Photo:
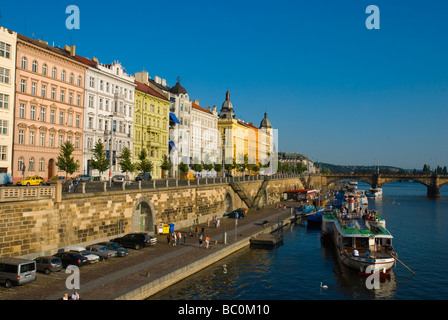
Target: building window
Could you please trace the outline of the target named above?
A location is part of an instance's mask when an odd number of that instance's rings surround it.
[[[19,144],[24,144],[24,130],[19,130],[18,141]]]
[[[21,64],[22,69],[26,69],[27,67],[27,59],[26,57],[22,57]]]
[[[7,135],[8,133],[8,121],[6,120],[0,120],[0,134],[3,135]]]
[[[64,125],[64,112],[61,111],[60,114],[59,124]]]
[[[75,149],[79,149],[79,141],[80,143],[79,137],[75,137]]]
[[[0,93],[0,109],[8,109],[9,105],[8,106],[9,102],[9,95],[3,94]]]
[[[51,110],[50,113],[50,121],[51,123],[55,123],[55,110]]]
[[[39,119],[43,122],[47,121],[46,120],[45,117],[46,119],[46,108],[42,107],[41,108],[41,119]]]
[[[103,80],[100,80],[100,90],[103,91]]]
[[[82,78],[81,76],[78,76],[78,81],[77,82],[78,86],[81,86]]]
[[[53,147],[54,147],[54,134],[50,134],[49,144],[51,144],[48,146]]]
[[[79,128],[80,126],[80,116],[78,115],[76,115],[76,127]]]
[[[54,100],[55,100],[56,90],[56,88],[52,88],[51,95],[51,99]]]
[[[21,92],[25,93],[26,89],[26,80],[22,80],[24,79],[20,80],[20,92]]]
[[[47,65],[45,64],[43,64],[42,69],[42,73],[45,77],[47,74]]]
[[[0,146],[0,160],[5,161],[7,160],[7,146]]]
[[[20,105],[19,112],[19,117],[23,119],[25,118],[25,104],[21,103]]]
[[[40,146],[45,146],[45,133],[40,133],[40,139],[39,143],[40,141]]]
[[[39,171],[42,171],[40,172],[44,171],[44,159],[42,158],[40,158],[39,163]]]
[[[64,143],[63,136],[64,135],[59,135],[59,147],[62,147],[63,143]]]
[[[22,171],[24,167],[24,161],[23,157],[19,157],[18,162],[18,169]]]
[[[8,44],[0,41],[0,55],[1,57],[10,58],[10,54],[11,46]]]
[[[31,111],[30,118],[31,120],[35,120],[36,116],[36,107],[32,105],[31,107]]]
[[[94,77],[90,77],[90,87],[93,88],[94,88]]]
[[[10,82],[10,70],[5,68],[0,67],[0,83],[9,84]]]
[[[35,162],[33,157],[32,156],[29,160],[28,172],[29,171],[34,171]]]
[[[91,129],[92,129],[93,123],[93,119],[94,118],[90,117],[88,119],[88,128]]]
[[[65,102],[65,91],[63,90],[61,90],[60,95],[60,100],[61,102]]]
[[[34,131],[30,131],[30,139],[29,143],[30,145],[34,145],[35,143],[35,139],[34,141],[35,137],[35,133]]]
[[[57,71],[56,67],[53,67],[52,72],[52,76],[55,80],[57,77]]]
[[[73,103],[73,93],[70,92],[69,95],[69,104],[72,105]]]
[[[45,98],[46,96],[46,85],[42,85],[41,91],[42,93],[42,97]]]
[[[37,72],[37,67],[38,69],[37,62],[35,59],[32,64],[32,72],[38,73]]]
[[[89,96],[88,106],[93,108],[94,100],[93,96]]]
[[[36,95],[37,84],[38,83],[32,82],[32,88],[31,93],[32,95]]]
[[[66,77],[66,73],[64,69],[61,74],[61,80],[63,81],[67,80],[65,79]]]
[[[74,124],[72,123],[73,121],[73,116],[70,112],[68,115],[68,126],[70,126],[70,127]]]
[[[72,84],[74,83],[74,75],[75,74],[71,73],[69,79],[69,83]]]
[[[77,95],[77,106],[81,106],[81,96],[79,95]]]

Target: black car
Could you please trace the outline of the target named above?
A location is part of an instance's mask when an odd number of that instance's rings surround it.
[[[240,219],[245,218],[247,211],[247,209],[245,209],[239,208],[241,209],[237,209],[229,213],[223,215],[225,216],[222,217],[235,218],[237,218],[236,217],[238,213],[238,219]]]
[[[59,252],[54,255],[54,256],[60,258],[61,261],[64,268],[67,268],[68,265],[75,265],[79,267],[90,264],[86,257],[83,256],[79,254],[71,252]]]
[[[148,173],[139,173],[135,179],[135,181],[150,181],[152,178],[151,173],[147,172]]]
[[[157,243],[157,239],[148,235],[147,233],[130,233],[120,238],[112,239],[111,242],[114,242],[124,247],[133,248],[137,250],[141,249],[141,248],[149,246],[154,245]]]

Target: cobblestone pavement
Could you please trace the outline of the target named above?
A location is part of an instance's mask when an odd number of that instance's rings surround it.
[[[198,229],[205,228],[205,235],[210,237],[210,248],[206,249],[204,245],[200,248],[198,239],[195,235],[188,237],[185,246],[182,238],[181,245],[173,246],[168,244],[167,235],[157,235],[158,241],[157,245],[137,250],[130,249],[130,255],[126,257],[114,258],[94,264],[85,266],[80,268],[80,288],[79,292],[82,299],[87,300],[106,300],[113,299],[137,287],[174,271],[178,268],[186,265],[224,247],[223,240],[223,233],[227,231],[227,242],[232,243],[239,239],[247,237],[261,230],[263,221],[267,220],[270,224],[289,216],[291,203],[286,210],[277,210],[274,205],[268,205],[259,210],[251,209],[244,219],[240,219],[235,229],[235,219],[222,219],[220,228],[215,228],[212,222],[201,224]],[[64,270],[46,275],[41,273],[37,273],[37,280],[30,284],[22,286],[16,286],[8,289],[0,285],[0,300],[56,300],[62,298],[65,292],[71,294],[71,290],[66,289],[66,281],[70,274],[66,274]],[[178,230],[183,233],[188,232],[188,229]]]

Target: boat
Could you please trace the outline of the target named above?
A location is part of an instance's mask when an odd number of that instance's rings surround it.
[[[364,190],[357,190],[356,189],[355,194],[359,199],[362,206],[368,206],[368,199],[366,195]]]
[[[367,198],[369,199],[373,199],[380,198],[383,196],[382,188],[378,187],[376,188],[370,188],[366,193]]]
[[[358,182],[356,181],[350,181],[349,183],[349,187],[354,188],[352,189],[357,189],[358,185]]]
[[[380,216],[378,212],[371,210],[364,211],[360,210],[353,211],[336,209],[330,212],[324,212],[322,216],[322,236],[332,238],[338,253],[338,257],[342,263],[348,267],[356,270],[361,274],[370,273],[375,270],[385,274],[394,265],[395,259],[392,244],[393,235],[386,228],[386,221]]]

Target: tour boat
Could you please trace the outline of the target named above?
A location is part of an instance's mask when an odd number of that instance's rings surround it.
[[[367,198],[370,199],[374,199],[379,198],[383,196],[382,188],[378,187],[377,188],[373,188],[369,189],[366,193]]]
[[[322,234],[331,238],[335,245],[338,252],[338,256],[343,264],[362,273],[369,273],[375,271],[379,271],[384,273],[392,267],[395,261],[392,243],[393,236],[386,228],[386,221],[376,212],[370,209],[367,213],[360,211],[347,211],[343,213],[339,210],[334,210],[331,212],[324,212],[322,216]]]

